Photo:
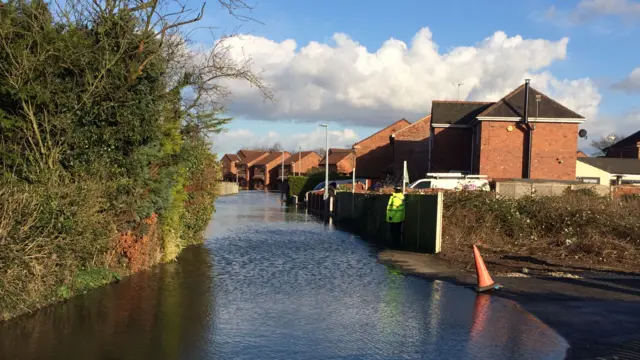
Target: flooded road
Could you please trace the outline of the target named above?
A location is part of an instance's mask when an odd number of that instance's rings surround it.
[[[129,277],[118,283],[7,323],[0,325],[0,359],[392,359],[563,359],[568,345],[556,333],[511,302],[484,295],[479,297],[471,290],[445,283],[404,276],[376,262],[376,251],[354,235],[324,225],[311,216],[282,208],[277,196],[255,191],[218,199],[214,219],[208,228],[206,244],[185,250],[177,262]]]

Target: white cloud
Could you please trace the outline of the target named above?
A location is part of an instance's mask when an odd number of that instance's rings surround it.
[[[560,9],[554,5],[550,6],[542,16],[538,15],[540,19],[557,26],[568,27],[593,22],[593,29],[597,34],[606,35],[611,35],[616,29],[620,29],[621,21],[628,26],[634,27],[637,23],[637,19],[640,19],[640,2],[635,0],[580,0],[575,7],[566,9]]]
[[[575,9],[571,12],[570,19],[575,22],[582,22],[587,21],[604,16],[616,16],[630,18],[636,18],[640,17],[640,2],[631,0],[581,0],[577,5]]]
[[[249,149],[259,147],[267,147],[279,143],[285,150],[293,152],[300,147],[304,150],[312,150],[318,148],[324,148],[326,140],[324,129],[319,129],[312,132],[304,133],[297,133],[290,135],[282,135],[274,131],[269,131],[266,135],[261,133],[256,133],[247,129],[237,129],[214,135],[212,139],[213,143],[212,151],[219,154],[228,153],[235,153],[241,148]],[[329,130],[329,146],[333,148],[351,148],[352,145],[359,140],[358,134],[352,129],[347,128],[340,130]]]
[[[628,93],[640,93],[640,66],[631,72],[628,77],[618,83],[614,84],[614,88],[620,90],[624,91]]]
[[[400,118],[416,119],[429,113],[432,99],[457,99],[457,83],[464,83],[460,88],[460,98],[471,100],[497,100],[521,84],[527,77],[532,79],[532,86],[544,92],[588,118],[595,116],[601,98],[594,83],[589,78],[577,79],[557,79],[546,69],[554,63],[566,59],[568,39],[564,38],[555,41],[542,39],[524,39],[520,36],[509,36],[499,31],[472,46],[460,46],[441,53],[428,28],[423,28],[414,37],[409,45],[395,39],[386,40],[378,50],[372,52],[345,34],[334,34],[332,45],[312,42],[300,48],[293,39],[278,42],[262,37],[248,35],[227,40],[233,57],[239,59],[251,56],[257,71],[263,70],[262,77],[276,92],[277,101],[273,103],[263,101],[256,90],[239,83],[229,83],[233,94],[229,109],[234,115],[252,119],[314,121],[334,121],[342,124],[384,126]]]
[[[640,130],[640,109],[635,109],[619,116],[604,116],[599,118],[588,124],[585,123],[585,127],[589,132],[589,141],[593,138],[598,138],[604,135],[613,133],[623,135],[629,135]]]

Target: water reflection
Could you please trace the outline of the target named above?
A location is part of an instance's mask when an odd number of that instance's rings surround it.
[[[214,220],[207,231],[208,241],[202,246],[190,248],[181,255],[179,261],[130,278],[115,285],[0,326],[0,358],[17,359],[57,358],[64,359],[402,359],[562,359],[568,345],[551,330],[512,303],[441,282],[405,276],[376,262],[376,251],[358,238],[319,221],[305,212],[282,208],[277,196],[249,192],[219,199]]]
[[[211,255],[205,248],[192,248],[181,254],[180,261],[129,277],[119,283],[44,309],[34,314],[21,317],[0,325],[0,359],[177,359],[187,357],[207,344],[213,318],[211,314],[214,299]]]

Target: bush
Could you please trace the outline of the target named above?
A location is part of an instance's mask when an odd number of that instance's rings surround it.
[[[45,2],[8,0],[0,6],[0,182],[0,318],[5,318],[87,290],[165,260],[174,259],[183,247],[202,241],[203,232],[212,214],[219,166],[207,140],[210,133],[219,131],[230,119],[217,117],[223,109],[209,95],[227,94],[224,89],[207,81],[212,64],[197,65],[177,55],[187,48],[173,42],[180,37],[177,27],[170,41],[147,27],[144,16],[163,16],[122,6],[107,10],[90,1],[79,3],[73,20],[54,14]],[[218,53],[207,57],[226,63],[224,71],[211,78],[240,77],[261,85],[247,69]],[[188,89],[199,94],[194,98],[181,97]]]
[[[471,244],[481,242],[495,252],[542,257],[549,259],[561,259],[567,257],[616,265],[640,261],[640,254],[637,250],[640,245],[640,223],[636,217],[640,212],[640,201],[632,202],[611,201],[606,197],[599,197],[584,191],[573,191],[557,197],[525,197],[517,199],[495,197],[495,194],[482,192],[463,192],[447,193],[444,198],[443,237],[443,252],[467,251]]]
[[[303,199],[306,192],[312,189],[315,185],[311,186],[307,184],[310,180],[309,177],[303,176],[289,176],[287,180],[288,184],[289,193],[287,194],[290,196],[298,196],[299,199]]]
[[[47,183],[30,185],[22,182],[3,180],[0,184],[0,243],[2,247],[0,254],[0,320],[31,309],[36,308],[86,290],[88,283],[101,283],[112,281],[114,277],[103,274],[99,277],[103,281],[89,280],[87,275],[110,266],[110,251],[116,231],[115,217],[109,212],[104,190],[106,185],[90,180],[73,180],[67,177],[52,177]]]
[[[304,199],[305,194],[309,191],[313,190],[320,183],[324,182],[325,178],[325,172],[318,172],[312,174],[308,176],[291,176],[288,178],[289,188],[289,196],[297,195],[299,199]],[[338,180],[342,180],[352,178],[350,176],[342,175],[335,173],[329,173],[329,181]]]

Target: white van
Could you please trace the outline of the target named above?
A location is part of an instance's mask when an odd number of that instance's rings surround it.
[[[461,173],[427,173],[427,177],[423,179],[420,179],[412,183],[407,187],[410,189],[436,189],[459,190],[479,190],[488,191],[490,190],[490,186],[486,176],[482,175],[465,175]]]

